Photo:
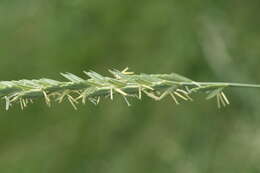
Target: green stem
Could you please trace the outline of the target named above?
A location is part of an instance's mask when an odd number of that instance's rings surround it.
[[[256,84],[250,84],[238,83],[234,83],[218,82],[198,82],[196,83],[203,86],[210,85],[221,85],[230,87],[234,87],[247,88],[260,88],[260,85]],[[192,84],[193,86],[195,85],[193,84]],[[187,82],[186,84],[188,84]]]

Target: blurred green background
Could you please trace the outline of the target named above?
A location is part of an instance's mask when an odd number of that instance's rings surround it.
[[[115,68],[120,70],[128,66],[137,73],[167,73],[176,72],[198,81],[220,81],[260,83],[260,24],[259,15],[260,0],[245,0],[146,0],[140,1],[131,0],[0,0],[0,80],[8,80],[29,79],[45,77],[64,81],[58,72],[70,72],[83,77],[82,70],[93,70],[108,76],[107,69]],[[215,101],[207,101],[200,95],[196,96],[196,101],[176,106],[170,98],[157,102],[145,97],[142,101],[131,100],[132,106],[128,108],[122,98],[118,97],[113,101],[106,99],[97,106],[90,104],[80,105],[78,111],[73,110],[69,103],[57,104],[49,109],[42,100],[21,111],[18,105],[5,112],[3,102],[0,111],[0,173],[83,173],[87,172],[100,173],[167,173],[171,172],[186,173],[255,173],[260,172],[260,90],[236,89],[226,91],[232,103],[230,107],[218,110]]]

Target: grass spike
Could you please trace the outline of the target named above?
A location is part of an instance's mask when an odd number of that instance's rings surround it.
[[[46,104],[50,107],[52,100],[61,103],[66,97],[72,105],[74,109],[77,109],[76,104],[78,104],[78,100],[81,100],[84,105],[87,99],[88,100],[96,105],[98,104],[101,98],[108,97],[112,100],[114,99],[114,95],[121,95],[130,107],[130,103],[126,98],[132,96],[141,100],[143,92],[147,96],[156,100],[160,100],[170,95],[176,104],[180,104],[177,98],[179,98],[185,101],[192,101],[192,93],[203,93],[207,94],[206,99],[216,98],[218,107],[224,107],[230,104],[230,102],[223,91],[229,88],[260,88],[260,85],[251,84],[220,82],[196,82],[190,79],[175,73],[165,74],[137,74],[128,71],[130,68],[126,68],[121,71],[113,69],[114,70],[109,70],[113,77],[109,77],[103,76],[93,71],[84,72],[90,79],[84,79],[71,73],[61,73],[62,76],[69,80],[68,82],[59,81],[45,78],[35,80],[29,80],[25,79],[16,81],[0,81],[0,96],[5,102],[5,109],[8,110],[16,103],[20,104],[21,109],[23,109],[38,98],[44,98]]]

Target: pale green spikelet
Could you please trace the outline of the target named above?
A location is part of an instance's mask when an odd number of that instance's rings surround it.
[[[122,71],[116,70],[108,70],[114,77],[105,77],[93,71],[84,72],[90,79],[84,79],[73,74],[69,73],[61,73],[62,76],[66,78],[69,82],[63,82],[49,79],[29,80],[7,81],[0,81],[0,97],[6,101],[6,111],[15,103],[19,103],[22,109],[24,108],[38,98],[43,98],[48,106],[51,106],[52,102],[56,101],[60,103],[65,100],[68,100],[75,109],[77,109],[76,105],[81,101],[84,105],[87,100],[95,104],[98,104],[101,98],[109,97],[112,101],[114,99],[114,95],[121,95],[129,107],[130,103],[127,98],[130,97],[134,97],[140,99],[145,95],[155,100],[160,100],[168,96],[170,96],[176,104],[180,104],[180,100],[185,101],[193,101],[191,94],[198,92],[206,93],[207,95],[206,99],[216,98],[218,107],[226,106],[230,104],[229,100],[224,93],[224,89],[231,87],[243,87],[260,88],[258,85],[231,83],[201,82],[196,82],[192,80],[175,73],[167,74],[135,74],[126,68]]]

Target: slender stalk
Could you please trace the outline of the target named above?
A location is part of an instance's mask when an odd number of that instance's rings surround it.
[[[221,85],[230,87],[243,88],[260,88],[260,85],[256,84],[250,84],[240,83],[236,83],[220,82],[198,82],[196,83],[202,86],[215,85]],[[193,86],[196,84],[187,82],[183,82],[180,84],[184,85],[188,85]],[[180,83],[179,81],[178,83]]]

